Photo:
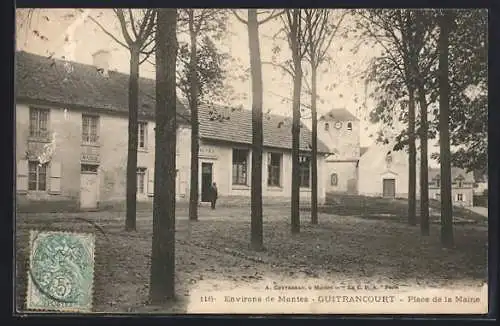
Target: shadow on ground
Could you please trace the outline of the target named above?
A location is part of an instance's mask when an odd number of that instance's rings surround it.
[[[164,307],[152,307],[147,304],[152,230],[152,213],[148,211],[138,212],[138,232],[124,233],[125,212],[106,212],[59,214],[17,214],[16,253],[17,266],[16,289],[17,308],[23,311],[26,287],[26,274],[28,259],[28,233],[30,229],[43,229],[85,232],[94,232],[96,236],[94,299],[94,312],[157,312],[182,313],[186,311],[192,289],[200,286],[228,289],[246,285],[250,286],[257,281],[310,278],[326,281],[360,282],[378,284],[389,284],[396,287],[415,286],[445,286],[454,287],[466,284],[481,284],[487,278],[487,228],[479,225],[458,225],[454,227],[456,247],[446,251],[440,247],[438,226],[432,224],[430,237],[421,237],[419,228],[383,220],[373,220],[347,216],[320,214],[319,225],[310,225],[308,213],[303,211],[301,218],[302,227],[300,234],[290,235],[289,208],[264,207],[264,239],[266,250],[257,254],[249,249],[250,227],[249,208],[221,208],[214,211],[201,206],[199,222],[188,222],[186,210],[181,209],[177,215],[176,230],[176,291],[181,301]],[[106,234],[100,232],[80,217],[94,221]]]

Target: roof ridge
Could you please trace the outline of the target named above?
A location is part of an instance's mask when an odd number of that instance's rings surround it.
[[[89,68],[93,68],[97,69],[96,65],[76,61],[70,60],[66,60],[61,58],[55,57],[49,57],[31,52],[30,52],[23,50],[19,50],[21,51],[16,51],[16,55],[18,53],[23,53],[32,56],[40,58],[40,59],[48,61],[53,60],[58,62],[62,64],[63,63],[68,62],[72,64],[79,65],[82,67]],[[112,72],[119,75],[126,76],[130,76],[130,74],[118,71],[119,70],[109,70]],[[142,76],[139,75],[139,79],[142,80],[150,82],[155,82],[155,79],[149,78]]]

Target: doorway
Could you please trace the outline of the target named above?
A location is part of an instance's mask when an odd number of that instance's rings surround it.
[[[386,198],[395,198],[395,179],[383,179],[383,197]]]
[[[211,163],[202,163],[202,167],[201,186],[202,187],[201,200],[203,202],[209,202],[210,200],[209,195],[212,182],[213,172],[212,173],[213,168],[213,164]]]
[[[93,209],[97,208],[98,203],[99,199],[99,190],[98,165],[81,164],[80,187],[80,209]]]

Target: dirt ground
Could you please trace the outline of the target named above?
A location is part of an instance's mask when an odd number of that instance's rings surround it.
[[[220,208],[214,211],[201,206],[198,222],[188,222],[186,208],[178,209],[176,225],[176,289],[178,301],[168,306],[154,307],[147,304],[152,230],[152,211],[138,211],[137,232],[128,233],[124,231],[125,212],[18,214],[16,254],[17,271],[16,286],[17,309],[23,311],[26,286],[26,269],[28,262],[28,233],[30,229],[39,229],[92,232],[96,235],[94,298],[94,312],[155,312],[184,313],[191,291],[202,286],[208,289],[230,289],[259,282],[277,282],[287,279],[315,279],[340,283],[362,283],[403,288],[408,286],[451,287],[482,284],[487,278],[487,227],[483,225],[456,225],[454,229],[456,248],[449,250],[440,247],[439,225],[431,225],[431,236],[422,238],[419,228],[389,221],[320,213],[318,225],[310,225],[308,212],[301,212],[301,233],[292,236],[290,232],[289,208],[264,207],[264,252],[256,253],[249,250],[250,232],[250,213],[248,208]],[[90,220],[102,229],[103,233],[94,226],[79,218]]]

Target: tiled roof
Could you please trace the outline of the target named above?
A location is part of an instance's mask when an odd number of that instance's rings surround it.
[[[66,105],[100,109],[115,112],[128,113],[128,85],[129,75],[109,70],[107,78],[102,75],[95,66],[73,62],[66,64],[63,60],[51,58],[21,51],[16,53],[16,99],[21,100],[33,100]],[[153,117],[155,109],[155,80],[140,77],[139,86],[139,116]],[[177,107],[178,116],[189,118],[189,113],[179,101]],[[70,66],[70,73],[66,71],[66,66]]]
[[[219,107],[214,110],[203,106],[199,111],[200,129],[200,135],[202,138],[247,144],[252,144],[252,127],[251,122],[252,118],[252,114],[251,110],[224,108]],[[270,114],[263,114],[263,143],[265,147],[281,148],[288,149],[292,149],[291,119],[283,116]],[[299,147],[301,151],[311,151],[312,133],[304,124],[301,130],[300,145]],[[318,153],[329,153],[328,147],[318,139]],[[214,116],[211,112],[226,118],[222,119],[213,118]]]
[[[463,169],[452,167],[451,170],[451,178],[452,182],[458,177],[461,175],[464,179],[463,178],[463,182],[474,183],[474,177],[472,172],[466,173],[467,172]],[[428,177],[429,181],[433,180],[440,175],[440,168],[429,168]]]
[[[320,117],[320,120],[326,120],[345,121],[359,121],[359,119],[354,116],[351,112],[344,108],[339,108],[341,109],[333,109],[328,112]]]
[[[65,61],[58,59],[53,59],[26,52],[16,52],[16,99],[21,100],[32,100],[74,106],[99,109],[115,112],[128,113],[128,75],[113,71],[108,71],[108,76],[104,76],[92,65],[71,62],[71,73],[66,72]],[[200,127],[200,137],[210,139],[247,144],[252,144],[251,117],[251,111],[218,108],[217,112],[226,112],[225,116],[230,119],[222,121],[210,119],[210,109],[202,106],[199,111]],[[291,125],[284,116],[265,114],[263,119],[264,137],[264,146],[278,148],[292,149]],[[155,105],[155,80],[140,77],[139,89],[140,97],[139,114],[143,116],[154,117]],[[311,151],[312,132],[304,126],[301,130],[300,150]],[[178,121],[189,122],[190,111],[179,101],[177,107]],[[329,153],[328,147],[318,139],[318,153]]]

